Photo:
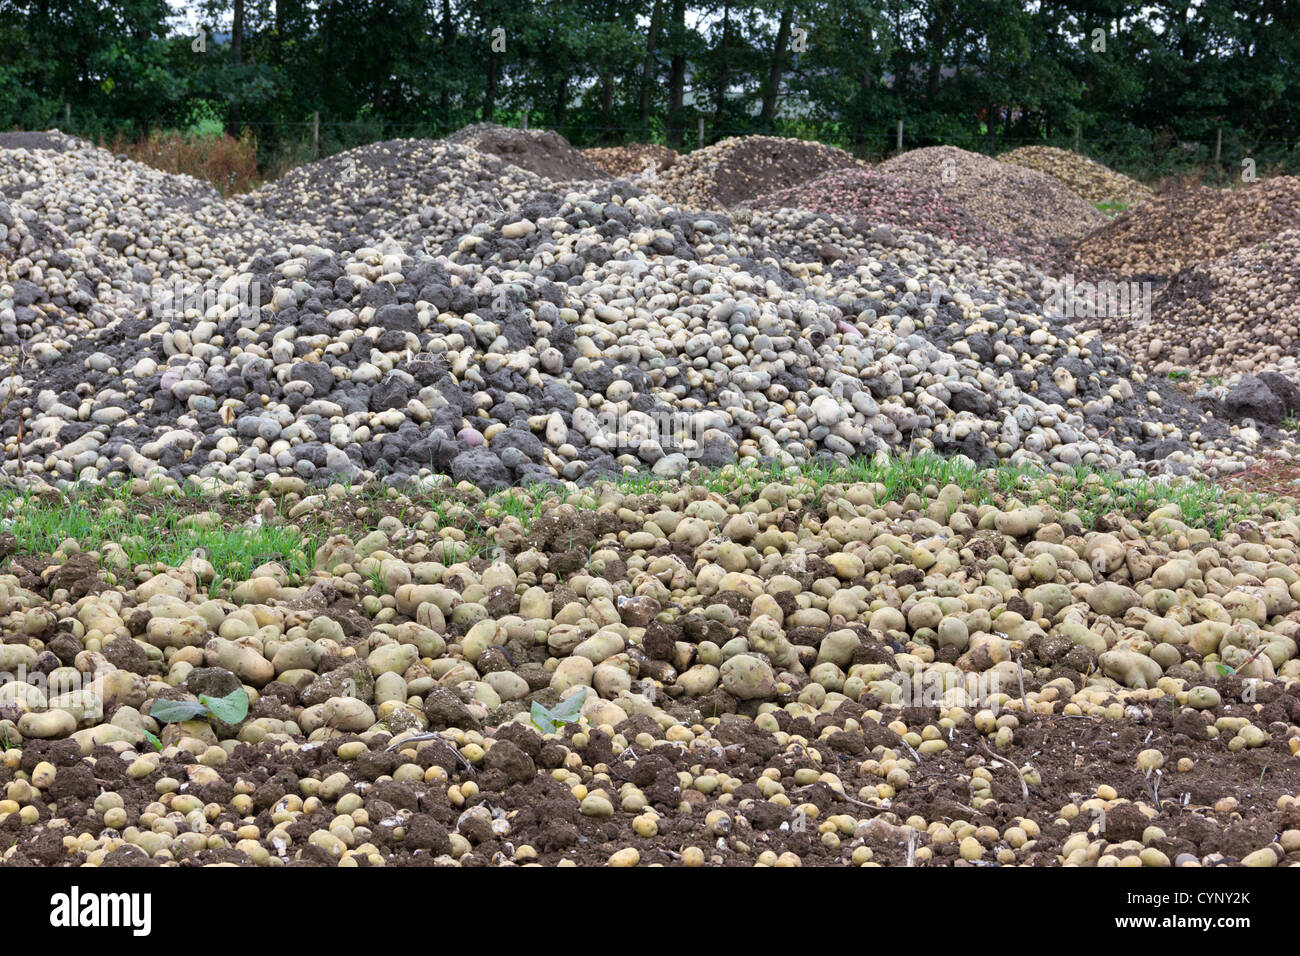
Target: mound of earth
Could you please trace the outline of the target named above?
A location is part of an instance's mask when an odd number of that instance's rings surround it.
[[[1070,251],[1082,271],[1100,275],[1171,277],[1190,266],[1229,254],[1241,248],[1264,243],[1300,223],[1300,177],[1284,176],[1261,180],[1238,188],[1222,190],[1201,186],[1174,185],[1079,240]]]
[[[582,154],[592,163],[613,177],[627,177],[646,172],[661,173],[671,167],[679,159],[676,151],[658,144],[633,144],[623,146],[582,149]]]
[[[499,158],[520,168],[554,181],[604,181],[610,176],[557,132],[541,130],[523,130],[487,123],[467,127],[448,137],[447,142],[468,146]]]
[[[1139,182],[1087,157],[1069,150],[1046,146],[1024,146],[997,157],[1000,161],[1017,165],[1053,176],[1088,202],[1095,204],[1115,204],[1132,205],[1150,198],[1153,190]]]
[[[723,209],[751,201],[768,193],[800,184],[834,169],[864,165],[847,152],[821,144],[769,136],[747,136],[730,138],[682,156],[649,187],[672,203],[696,209]]]
[[[1060,238],[1073,238],[1086,234],[1107,221],[1106,216],[1053,176],[949,146],[913,150],[896,156],[881,164],[879,170],[919,187],[939,190],[991,227],[1019,237],[1039,242]]]
[[[1282,371],[1294,377],[1300,364],[1300,231],[1288,230],[1266,241],[1181,270],[1155,300],[1150,320],[1107,329],[1108,338],[1150,363],[1158,374],[1187,369],[1208,376],[1226,377],[1238,373]]]
[[[798,208],[847,217],[857,217],[871,224],[889,224],[932,235],[963,245],[987,249],[991,255],[1016,259],[1049,272],[1053,271],[1056,257],[1049,244],[1035,244],[988,226],[938,188],[920,186],[876,170],[856,168],[834,170],[808,182],[759,197],[750,204],[756,209]]]

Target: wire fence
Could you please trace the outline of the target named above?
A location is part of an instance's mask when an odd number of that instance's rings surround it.
[[[1170,175],[1193,175],[1219,182],[1277,173],[1300,173],[1300,140],[1256,140],[1218,130],[1212,139],[1184,139],[1159,131],[1129,130],[1106,136],[1085,136],[1067,131],[1049,136],[1016,135],[980,130],[940,138],[927,132],[925,124],[894,120],[853,136],[842,123],[778,120],[772,129],[758,123],[715,122],[712,118],[695,115],[671,126],[658,114],[647,124],[604,125],[578,121],[555,127],[534,124],[528,112],[503,110],[496,121],[504,127],[536,130],[553,129],[577,145],[611,146],[632,143],[658,143],[684,154],[731,137],[759,134],[797,137],[843,148],[866,160],[877,161],[907,150],[934,145],[952,145],[994,156],[1025,145],[1048,145],[1072,150],[1136,178],[1150,180]],[[464,125],[443,119],[398,122],[380,118],[342,120],[315,114],[301,120],[249,120],[241,122],[241,129],[251,131],[259,146],[259,161],[271,172],[375,142],[399,138],[444,139]],[[64,131],[95,138],[91,131],[81,131],[69,116]],[[1241,168],[1248,159],[1249,174]]]

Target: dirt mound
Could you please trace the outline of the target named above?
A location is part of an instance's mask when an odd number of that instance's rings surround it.
[[[1190,468],[1195,456],[1237,448],[1221,423],[1164,399],[1155,403],[1127,360],[1077,335],[1042,307],[1043,272],[928,233],[803,209],[737,210],[734,216],[679,207],[622,180],[564,186],[467,145],[399,139],[353,150],[296,170],[254,194],[227,201],[205,184],[118,160],[104,150],[9,152],[0,168],[0,190],[11,180],[17,197],[0,205],[5,282],[0,283],[0,349],[22,350],[22,379],[0,387],[17,396],[0,411],[0,439],[18,441],[4,469],[36,481],[163,476],[235,484],[275,474],[324,485],[341,480],[426,484],[443,475],[484,488],[561,479],[588,483],[636,469],[674,478],[696,463],[712,467],[755,456],[791,463],[919,446],[984,462],[1012,456],[1072,465],[1083,457],[1104,467]],[[760,137],[713,151],[726,196],[822,163],[854,161],[825,147]],[[646,433],[665,414],[688,422],[686,433]],[[576,396],[602,396],[588,408]]]
[[[1048,271],[1055,258],[1047,245],[1032,243],[988,226],[937,188],[925,187],[873,170],[857,168],[847,168],[833,171],[808,182],[759,197],[751,205],[756,209],[796,208],[904,227],[975,248],[986,248],[991,255],[1019,260]]]
[[[536,195],[551,188],[547,181],[486,152],[444,141],[407,139],[386,141],[359,147],[295,169],[276,181],[238,199],[313,241],[326,240],[352,249],[372,238],[387,237],[439,245],[485,221],[517,208],[524,195]]]
[[[1082,270],[1122,276],[1146,275],[1170,277],[1186,268],[1268,240],[1300,223],[1300,176],[1269,178],[1237,189],[1221,190],[1200,186],[1178,187],[1157,193],[1151,200],[1120,215],[1112,222],[1077,242],[1071,252]]]
[[[1107,221],[1104,215],[1052,176],[953,147],[944,146],[918,149],[897,156],[880,165],[879,170],[919,186],[938,189],[992,227],[1021,237],[1039,241],[1060,237],[1079,237]]]
[[[520,168],[555,181],[601,181],[610,178],[603,170],[595,165],[561,135],[552,131],[519,130],[494,124],[475,124],[447,137],[446,142],[469,146],[479,151],[491,154]]]
[[[1172,368],[1192,368],[1207,374],[1285,369],[1293,372],[1300,360],[1300,230],[1289,230],[1267,241],[1181,271],[1155,303],[1151,321],[1128,332],[1125,345],[1152,362],[1169,363]]]
[[[624,146],[586,149],[581,151],[584,157],[611,176],[625,177],[644,172],[648,169],[655,173],[661,173],[672,167],[679,157],[676,151],[658,144],[633,144]]]
[[[1013,150],[998,157],[999,161],[1020,166],[1053,176],[1082,198],[1093,204],[1121,204],[1132,205],[1150,198],[1152,190],[1138,181],[1115,171],[1083,155],[1060,148],[1044,146],[1027,146]]]
[[[26,131],[0,132],[0,149],[17,149],[44,150],[62,152],[78,147],[83,142],[76,138],[62,133],[57,130],[49,131]]]
[[[727,139],[682,157],[650,188],[675,204],[701,209],[724,208],[751,201],[765,194],[806,182],[834,169],[864,165],[847,152],[820,144],[776,137],[748,136]]]

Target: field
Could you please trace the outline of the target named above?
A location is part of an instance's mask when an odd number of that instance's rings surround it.
[[[1227,188],[1141,184],[1069,151],[1029,146],[997,159],[946,146],[909,151],[874,166],[824,144],[746,135],[682,154],[649,146],[576,150],[558,134],[478,124],[442,140],[388,140],[335,155],[253,188],[246,155],[211,173],[217,184],[144,165],[173,157],[116,154],[57,132],[0,135],[0,864],[78,865],[1145,866],[1286,865],[1300,861],[1300,543],[1295,435],[1300,409],[1300,178],[1268,177]]]

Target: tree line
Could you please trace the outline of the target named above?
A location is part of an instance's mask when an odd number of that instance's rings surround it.
[[[901,120],[906,148],[943,142],[991,152],[1035,142],[1081,147],[1121,165],[1149,167],[1207,160],[1216,145],[1228,161],[1244,155],[1293,167],[1300,156],[1300,5],[1286,0],[1172,0],[1139,5],[1105,0],[681,0],[198,0],[186,8],[200,27],[177,28],[169,0],[6,0],[0,4],[0,128],[60,128],[92,137],[219,125],[235,135],[250,129],[264,149],[306,139],[318,119],[324,150],[391,135],[439,135],[482,120],[555,129],[580,146],[649,141],[690,148],[725,135],[768,132],[822,139],[872,157],[894,151]]]

